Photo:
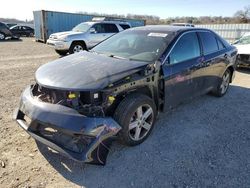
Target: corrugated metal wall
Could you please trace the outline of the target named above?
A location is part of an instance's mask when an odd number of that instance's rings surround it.
[[[71,13],[57,12],[51,11],[47,11],[41,10],[43,11],[34,11],[33,13],[34,17],[35,33],[35,39],[41,41],[46,42],[50,34],[57,32],[66,31],[71,30],[73,27],[82,22],[90,21],[94,17],[96,16],[92,15],[78,14]],[[127,19],[122,19],[130,23],[132,27],[141,26],[145,25],[145,20]]]
[[[195,25],[195,27],[205,28],[210,29],[216,32],[225,39],[229,42],[233,42],[238,39],[244,34],[248,32],[250,32],[250,24],[209,24],[205,25]]]

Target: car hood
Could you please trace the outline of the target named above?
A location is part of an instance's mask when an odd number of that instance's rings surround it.
[[[250,54],[250,44],[245,44],[243,45],[234,45],[237,49],[238,50],[238,54]]]
[[[68,31],[64,31],[66,32],[60,32],[51,34],[50,38],[57,39],[64,37],[73,35],[82,34],[82,32]]]
[[[146,65],[150,62],[132,61],[126,60],[113,58],[84,51],[76,54],[70,55],[66,57],[59,59],[41,66],[36,72],[36,80],[38,84],[47,88],[75,91],[86,91],[97,90],[102,89],[106,87],[110,84],[138,71],[142,69]]]

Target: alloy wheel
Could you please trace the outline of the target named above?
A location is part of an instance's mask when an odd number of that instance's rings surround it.
[[[73,49],[73,53],[77,53],[78,52],[83,51],[83,47],[80,45],[75,45]]]
[[[0,40],[4,40],[5,38],[4,34],[0,33]]]
[[[154,115],[153,110],[150,105],[144,104],[146,105],[143,105],[139,106],[132,116],[130,121],[129,128],[129,135],[132,140],[137,141],[142,140],[148,133],[152,127],[154,118]]]
[[[222,78],[222,82],[220,87],[222,95],[223,94],[224,94],[227,90],[229,86],[230,80],[230,73],[227,71],[226,71]]]

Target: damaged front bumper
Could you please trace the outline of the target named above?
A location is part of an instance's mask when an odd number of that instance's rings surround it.
[[[237,66],[240,67],[250,67],[250,54],[238,54],[237,59]]]
[[[31,87],[27,87],[22,94],[19,108],[18,108],[14,114],[14,118],[21,127],[25,130],[35,139],[41,142],[51,148],[64,155],[77,161],[88,163],[103,165],[105,164],[110,145],[113,137],[118,133],[121,128],[116,122],[116,121],[109,117],[100,118],[96,117],[87,117],[78,113],[76,110],[61,105],[42,102],[34,97],[31,92]]]

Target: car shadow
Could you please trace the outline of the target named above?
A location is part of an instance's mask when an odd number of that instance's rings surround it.
[[[56,152],[41,144],[37,143],[39,150],[49,163],[66,179],[78,185],[86,187],[190,187],[204,187],[214,185],[220,186],[235,185],[232,177],[236,178],[238,177],[248,179],[243,174],[248,171],[247,164],[250,164],[250,158],[243,157],[250,153],[248,145],[241,145],[239,151],[239,146],[245,135],[249,135],[250,129],[246,122],[250,122],[249,112],[250,96],[250,89],[232,85],[226,95],[222,98],[218,98],[208,95],[203,96],[182,105],[168,113],[161,113],[157,121],[153,132],[144,143],[134,147],[127,147],[114,142],[108,157],[106,166],[98,166],[79,163],[62,156]],[[241,173],[232,174],[241,166]],[[244,130],[247,132],[239,136],[237,136],[238,132]],[[217,176],[216,184],[212,184]],[[242,105],[242,100],[246,103]]]
[[[0,42],[21,42],[24,41],[20,38],[16,39],[17,38],[10,38],[12,39],[0,40]]]

